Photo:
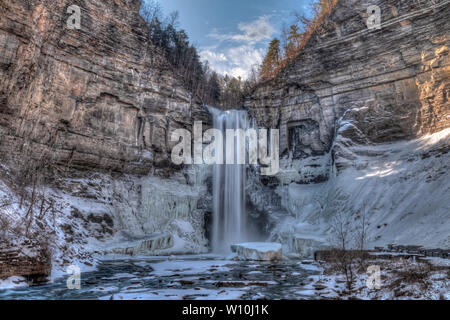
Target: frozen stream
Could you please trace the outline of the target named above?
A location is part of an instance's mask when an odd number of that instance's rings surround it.
[[[274,263],[264,263],[232,261],[215,256],[201,255],[166,258],[141,258],[106,260],[100,262],[96,271],[83,273],[81,277],[81,290],[68,290],[66,284],[67,276],[46,285],[0,291],[0,299],[146,299],[150,300],[191,299],[304,299],[317,298],[313,290],[307,288],[309,283],[307,277],[318,273],[313,265],[301,264],[297,261],[286,261]]]

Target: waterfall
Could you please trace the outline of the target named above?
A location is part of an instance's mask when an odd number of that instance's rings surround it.
[[[232,243],[240,242],[245,240],[246,232],[245,187],[246,166],[237,164],[236,157],[239,146],[238,139],[235,138],[234,148],[235,164],[215,164],[213,171],[213,217],[212,240],[212,248],[213,252],[228,252]],[[213,116],[213,123],[214,127],[222,132],[224,139],[224,160],[227,153],[225,140],[226,134],[226,129],[241,129],[246,130],[249,124],[247,112],[243,110],[232,110],[224,111],[209,107],[210,112]]]

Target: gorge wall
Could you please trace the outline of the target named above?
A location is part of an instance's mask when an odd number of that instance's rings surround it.
[[[341,0],[335,7],[323,29],[314,34],[299,57],[274,80],[260,85],[244,105],[261,125],[281,128],[281,152],[294,152],[294,158],[322,153],[329,151],[334,137],[338,120],[352,119],[363,136],[373,142],[392,141],[439,131],[449,127],[448,81],[449,71],[448,49],[450,28],[446,22],[449,16],[449,1],[397,1],[393,0],[365,1]],[[369,30],[366,24],[367,9],[371,4],[381,7],[381,30]],[[303,151],[297,150],[300,144],[304,146]]]
[[[169,167],[170,133],[175,128],[190,128],[194,119],[208,121],[208,113],[184,88],[163,57],[147,39],[148,30],[139,14],[140,0],[93,1],[17,1],[1,1],[2,18],[0,24],[0,75],[2,79],[0,87],[1,141],[0,146],[2,155],[11,155],[24,140],[33,144],[34,155],[38,155],[41,149],[50,149],[54,162],[78,168],[93,168],[124,173],[147,174],[152,167]],[[81,29],[70,29],[65,25],[70,16],[67,12],[69,5],[78,5],[81,9]]]
[[[174,244],[171,252],[203,252],[207,245],[204,235],[203,209],[200,200],[207,192],[203,175],[209,170],[185,169],[173,166],[169,156],[173,145],[170,140],[172,131],[179,128],[191,130],[194,120],[210,123],[209,113],[183,86],[181,81],[159,50],[148,41],[148,30],[139,13],[141,2],[137,0],[85,1],[21,0],[1,1],[0,6],[0,172],[0,192],[2,227],[0,241],[18,224],[26,225],[32,215],[43,217],[41,223],[32,222],[35,234],[46,234],[45,245],[51,246],[54,265],[67,265],[75,261],[91,261],[90,253],[112,250],[125,244],[139,247],[141,240],[151,244],[156,236],[163,237],[154,243]],[[81,7],[81,29],[69,29],[66,24],[71,14],[66,11],[71,4]],[[43,199],[40,209],[36,199]],[[38,163],[35,167],[30,168],[30,163]],[[38,182],[37,191],[32,187]],[[28,185],[20,180],[28,179]],[[13,239],[18,244],[22,239]]]
[[[0,0],[0,201],[9,204],[0,208],[1,217],[20,224],[31,208],[39,213],[40,202],[22,204],[15,172],[26,172],[27,163],[45,158],[45,169],[50,169],[51,181],[40,186],[45,206],[50,203],[55,214],[45,216],[43,226],[37,224],[34,231],[47,234],[54,265],[66,266],[76,261],[92,263],[91,253],[122,253],[148,250],[150,254],[195,253],[206,252],[205,216],[211,209],[210,167],[202,166],[187,168],[174,167],[170,160],[170,133],[177,128],[191,129],[194,121],[211,122],[209,114],[184,87],[157,48],[147,41],[147,30],[139,14],[139,0],[88,1]],[[267,232],[272,240],[282,242],[288,250],[308,255],[327,241],[331,224],[337,212],[349,212],[357,221],[364,212],[369,216],[369,246],[390,243],[450,247],[450,210],[449,147],[450,143],[449,66],[450,1],[340,0],[321,31],[314,34],[301,54],[277,78],[259,85],[245,101],[244,106],[260,127],[280,128],[280,171],[276,177],[261,177],[251,168],[247,173],[248,213],[262,224],[253,227]],[[367,7],[375,4],[382,8],[381,30],[367,30]],[[67,7],[74,4],[81,7],[81,30],[67,29]],[[26,193],[34,194],[28,185]]]
[[[274,79],[259,85],[245,101],[245,107],[261,127],[280,128],[281,171],[260,198],[253,196],[256,205],[272,188],[282,203],[279,209],[288,211],[278,216],[273,238],[292,244],[296,242],[295,237],[325,240],[336,212],[344,211],[353,212],[356,221],[363,211],[370,215],[370,245],[394,242],[414,244],[449,246],[450,195],[449,182],[450,76],[449,46],[450,42],[450,1],[340,0],[323,26],[316,31],[298,57]],[[381,8],[381,29],[367,28],[368,9],[372,4]]]

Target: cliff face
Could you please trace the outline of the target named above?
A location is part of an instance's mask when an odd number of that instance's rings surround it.
[[[268,194],[277,195],[281,204],[273,221],[272,238],[290,245],[295,250],[294,243],[305,242],[302,238],[325,241],[337,212],[353,214],[352,221],[357,221],[365,212],[370,220],[369,245],[384,245],[390,242],[450,247],[449,173],[450,125],[450,60],[449,56],[450,36],[450,1],[413,1],[379,0],[372,1],[340,0],[333,10],[322,32],[314,34],[301,54],[274,80],[259,85],[245,101],[245,106],[261,127],[280,128],[280,171],[274,181],[262,183],[250,198],[255,207],[263,205]],[[381,10],[381,30],[369,30],[366,25],[367,7],[377,5]]]
[[[147,41],[147,29],[139,14],[140,0],[112,0],[108,1],[0,0],[0,216],[2,224],[0,239],[6,238],[6,243],[34,234],[43,235],[42,245],[52,253],[53,267],[66,266],[75,260],[82,262],[90,260],[93,252],[101,253],[126,245],[139,247],[141,242],[156,238],[155,233],[161,233],[161,240],[168,236],[173,247],[160,254],[195,252],[205,251],[207,243],[204,234],[204,211],[198,203],[206,193],[205,179],[193,170],[173,168],[170,159],[172,131],[179,128],[191,129],[194,121],[210,122],[209,113],[188,92],[157,48]],[[81,29],[68,29],[67,24],[70,15],[67,10],[72,4],[81,7]],[[15,225],[27,225],[27,232],[15,231]],[[27,185],[15,177],[14,172],[30,181]],[[28,163],[42,163],[30,172]],[[152,255],[165,248],[152,246]],[[153,172],[162,177],[170,176],[170,180],[152,176]],[[2,268],[0,277],[7,276]],[[210,171],[202,169],[204,176]],[[9,256],[0,254],[0,259]]]
[[[263,127],[279,127],[281,138],[281,152],[291,152],[295,158],[324,154],[330,150],[341,120],[352,120],[353,126],[346,129],[346,134],[356,142],[381,142],[394,141],[440,131],[450,125],[449,79],[450,73],[449,45],[450,29],[448,22],[450,15],[450,2],[445,0],[437,1],[406,1],[386,0],[370,1],[340,0],[329,18],[324,31],[313,36],[299,57],[274,80],[260,85],[244,105]],[[371,5],[380,6],[381,14],[381,30],[369,30],[366,24],[367,8]]]
[[[166,61],[146,39],[146,27],[139,15],[140,0],[92,1],[36,1],[14,0],[1,2],[0,41],[0,131],[1,135],[0,152],[2,156],[21,156],[18,147],[25,142],[30,143],[36,157],[45,152],[51,154],[53,162],[77,168],[95,168],[120,172],[145,174],[153,167],[169,167],[170,133],[173,129],[184,127],[190,129],[194,119],[209,121],[207,111],[194,101],[170,69]],[[69,29],[66,24],[69,17],[67,7],[75,4],[81,8],[81,30]]]
[[[20,223],[30,212],[42,210],[42,204],[51,205],[53,217],[45,216],[45,226],[36,225],[37,232],[50,229],[54,263],[67,266],[73,260],[86,261],[90,253],[133,251],[154,240],[156,232],[162,243],[174,242],[173,248],[158,248],[150,254],[195,253],[206,251],[205,216],[212,206],[207,194],[208,169],[200,166],[173,172],[169,158],[171,149],[170,132],[177,128],[191,128],[195,120],[209,121],[208,114],[183,87],[157,49],[147,42],[145,25],[139,16],[139,0],[88,1],[0,0],[0,169],[2,174],[10,169],[25,171],[21,164],[49,156],[51,166],[83,169],[43,189],[43,202],[22,204],[16,190],[0,178],[0,200],[7,199],[10,205],[2,208],[1,217]],[[244,104],[260,126],[281,128],[281,170],[276,177],[260,177],[249,170],[249,208],[261,215],[272,238],[296,250],[301,242],[317,246],[326,238],[330,223],[337,212],[366,213],[370,216],[370,244],[419,244],[450,247],[449,158],[450,133],[449,106],[449,33],[450,1],[341,0],[331,15],[323,33],[314,35],[301,55],[276,79],[259,86]],[[382,30],[367,30],[367,6],[375,4],[382,9]],[[67,7],[73,3],[81,7],[81,30],[67,29]],[[173,173],[169,179],[147,175],[153,168]],[[110,176],[105,171],[128,174]]]

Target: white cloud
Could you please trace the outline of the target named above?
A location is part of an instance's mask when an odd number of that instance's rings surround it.
[[[241,77],[242,79],[246,79],[248,76],[248,70],[244,69],[237,67],[239,68],[232,68],[230,72],[230,75],[237,78]]]
[[[241,45],[234,47],[224,48],[221,50],[209,48],[206,48],[200,51],[200,55],[203,61],[209,61],[211,68],[222,75],[227,74],[231,76],[238,77],[245,79],[247,78],[252,66],[261,64],[265,53],[265,50],[261,48],[258,49],[251,45]]]
[[[263,49],[276,32],[275,28],[270,21],[271,16],[265,15],[250,22],[242,22],[237,25],[238,32],[234,33],[221,33],[216,29],[211,33],[208,36],[218,41],[218,45],[211,47],[205,47],[200,52],[201,59],[204,61],[209,61],[211,68],[222,75],[226,74],[236,77],[247,78],[251,69],[255,65],[260,65],[265,55],[265,49]]]
[[[213,62],[218,63],[222,63],[228,61],[227,57],[222,53],[218,53],[214,52],[210,49],[205,49],[200,52],[200,53],[202,60],[206,60],[210,62],[211,63]]]
[[[241,33],[233,34],[222,34],[216,29],[211,33],[208,36],[220,41],[244,41],[250,43],[256,43],[261,41],[270,39],[276,31],[274,27],[270,22],[270,16],[264,15],[266,16],[261,16],[257,19],[253,21],[249,22],[242,22],[238,24],[238,28]]]

